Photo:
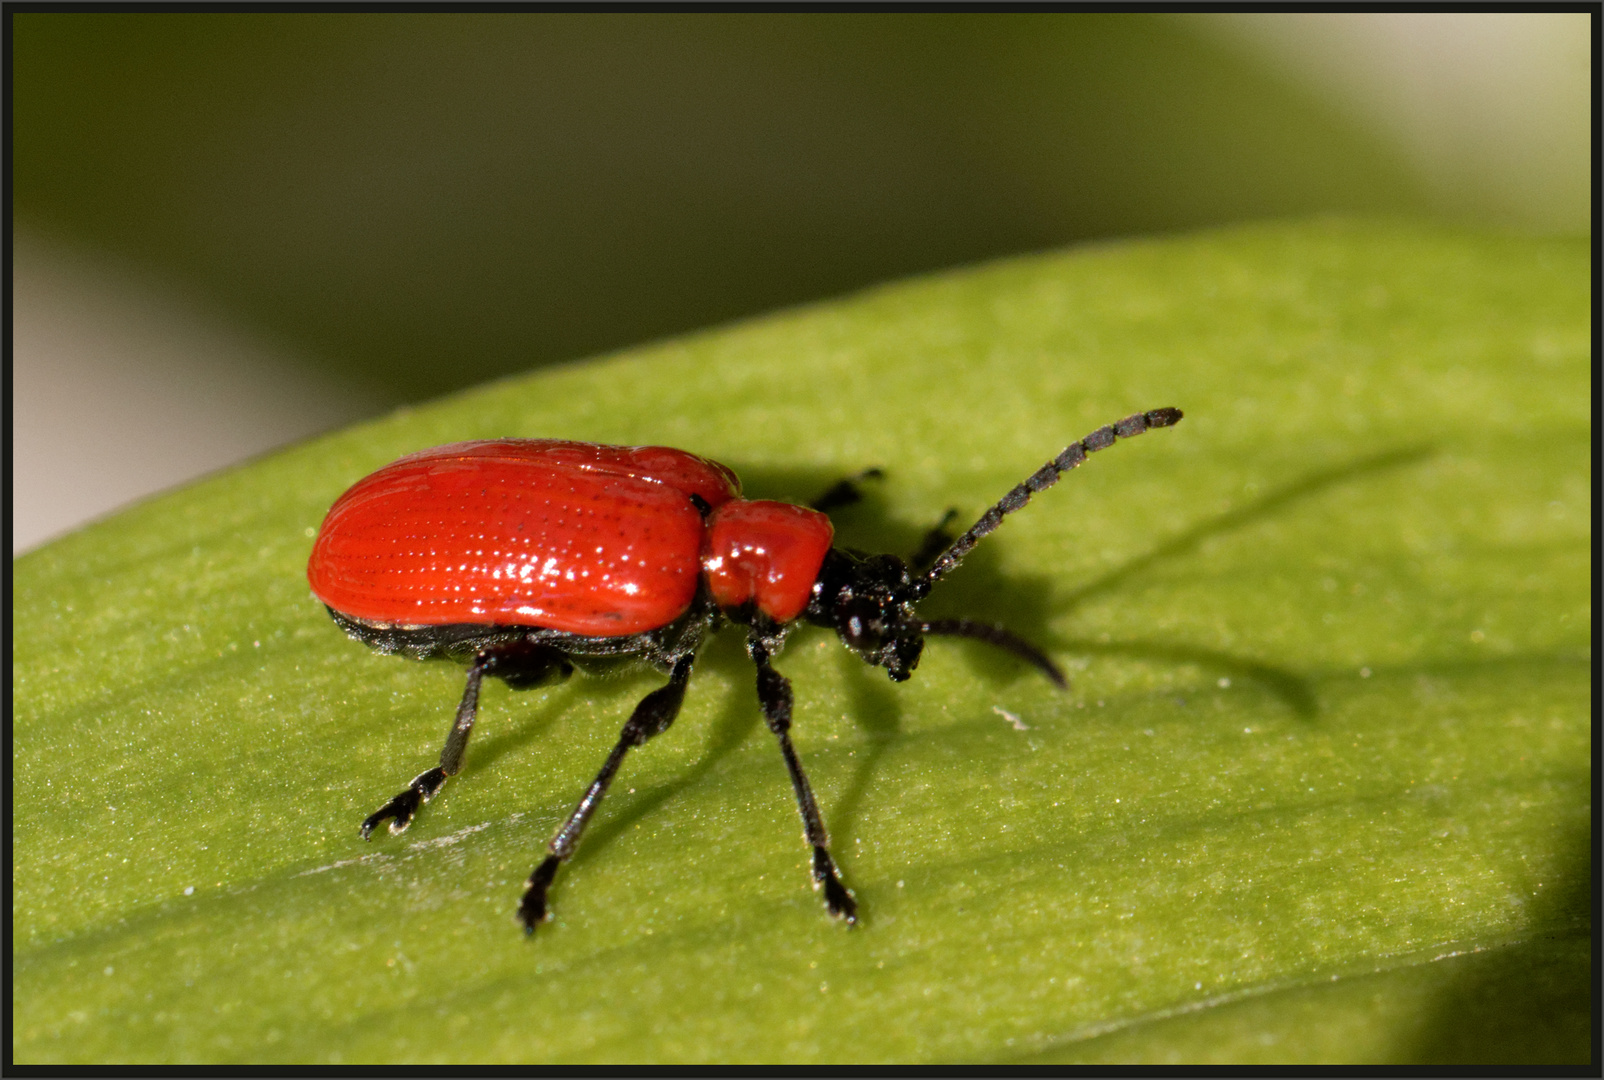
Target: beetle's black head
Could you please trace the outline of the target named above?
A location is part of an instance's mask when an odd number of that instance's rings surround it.
[[[929,577],[915,574],[904,560],[892,555],[870,555],[849,549],[832,548],[826,556],[803,618],[835,630],[841,640],[867,663],[885,668],[892,681],[907,681],[918,664],[927,634],[979,639],[1033,664],[1061,688],[1067,685],[1061,670],[1040,649],[1000,626],[961,618],[923,621],[913,608],[929,592]]]
[[[926,635],[943,635],[980,640],[1009,652],[1034,665],[1060,687],[1067,685],[1061,670],[1042,650],[1002,627],[965,618],[921,621],[912,610],[939,579],[957,567],[969,551],[1007,516],[1026,505],[1033,495],[1055,485],[1061,474],[1082,464],[1088,455],[1153,428],[1171,427],[1182,419],[1182,410],[1167,407],[1129,416],[1072,444],[1001,498],[967,530],[926,562],[917,555],[922,572],[915,574],[904,560],[892,555],[869,555],[848,549],[831,548],[824,559],[803,617],[815,624],[832,627],[845,644],[870,664],[885,668],[893,681],[907,681],[918,662]],[[837,495],[834,488],[820,502],[829,502]],[[939,525],[932,537],[939,537],[944,529]]]
[[[914,579],[906,562],[892,554],[871,555],[849,549],[832,548],[825,557],[804,616],[808,621],[834,629],[843,642],[869,664],[885,668],[893,681],[906,681],[918,663],[923,647],[923,625],[913,612],[913,603],[907,592]]]

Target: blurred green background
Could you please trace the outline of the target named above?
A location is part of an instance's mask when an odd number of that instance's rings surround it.
[[[1334,212],[1446,217],[1555,232],[1588,230],[1588,15],[673,14],[45,13],[13,15],[13,160],[16,284],[17,549],[130,498],[353,418],[494,378],[946,266],[1079,241],[1250,219]],[[81,473],[58,439],[63,426],[100,433]],[[76,503],[36,517],[36,503]]]

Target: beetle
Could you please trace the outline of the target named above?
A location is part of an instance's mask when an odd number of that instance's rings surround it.
[[[947,532],[948,515],[912,559],[833,546],[833,527],[825,511],[858,499],[857,481],[841,481],[809,506],[742,498],[740,481],[729,467],[685,451],[655,446],[618,446],[549,439],[506,439],[449,444],[403,457],[354,484],[332,505],[314,542],[307,572],[312,591],[344,632],[382,653],[468,660],[466,686],[436,766],[421,773],[360,825],[364,840],[383,822],[397,835],[462,767],[484,676],[499,677],[515,688],[570,674],[573,666],[642,661],[668,673],[668,682],[639,701],[595,779],[548,843],[548,853],[528,878],[517,914],[527,934],[548,916],[548,894],[560,865],[570,857],[628,752],[667,730],[677,716],[698,650],[708,635],[727,623],[745,629],[760,708],[785,760],[812,855],[812,879],[830,914],[852,925],[858,909],[832,858],[823,818],[790,737],[793,689],[771,663],[796,625],[807,623],[832,628],[847,647],[898,683],[911,677],[928,635],[965,637],[989,643],[1029,662],[1061,688],[1068,684],[1046,653],[1001,626],[967,619],[922,620],[915,607],[999,523],[1098,449],[1182,419],[1180,409],[1162,408],[1126,417],[1070,445],[1008,493],[956,539]]]

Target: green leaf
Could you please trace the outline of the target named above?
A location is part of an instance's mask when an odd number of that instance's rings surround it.
[[[14,562],[13,1051],[16,1062],[1587,1061],[1590,1035],[1590,277],[1588,244],[1324,220],[1074,250],[941,275],[475,391],[290,449],[141,505]],[[799,630],[778,663],[797,687],[796,739],[865,919],[852,931],[831,922],[810,887],[793,799],[734,634],[707,647],[675,728],[633,753],[554,892],[556,919],[526,940],[512,921],[521,883],[657,673],[486,694],[468,764],[403,837],[357,838],[359,821],[435,757],[461,686],[461,667],[375,655],[340,634],[306,590],[303,566],[323,511],[350,482],[401,453],[450,440],[509,435],[680,445],[735,466],[753,496],[804,498],[870,464],[888,476],[868,501],[836,515],[843,543],[904,552],[949,505],[973,516],[1072,439],[1128,413],[1172,404],[1184,422],[1098,454],[985,541],[924,609],[1002,621],[1049,648],[1072,672],[1067,694],[981,644],[932,641],[914,680],[894,687],[820,630]]]

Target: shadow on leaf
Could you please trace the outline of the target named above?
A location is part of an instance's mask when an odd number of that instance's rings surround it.
[[[1190,553],[1206,540],[1267,520],[1296,502],[1322,494],[1337,486],[1369,479],[1386,472],[1416,464],[1432,456],[1437,451],[1431,445],[1418,445],[1391,449],[1312,473],[1281,486],[1246,505],[1198,523],[1144,554],[1065,594],[1056,606],[1061,610],[1072,610],[1090,598],[1113,591],[1140,573],[1156,565]]]

